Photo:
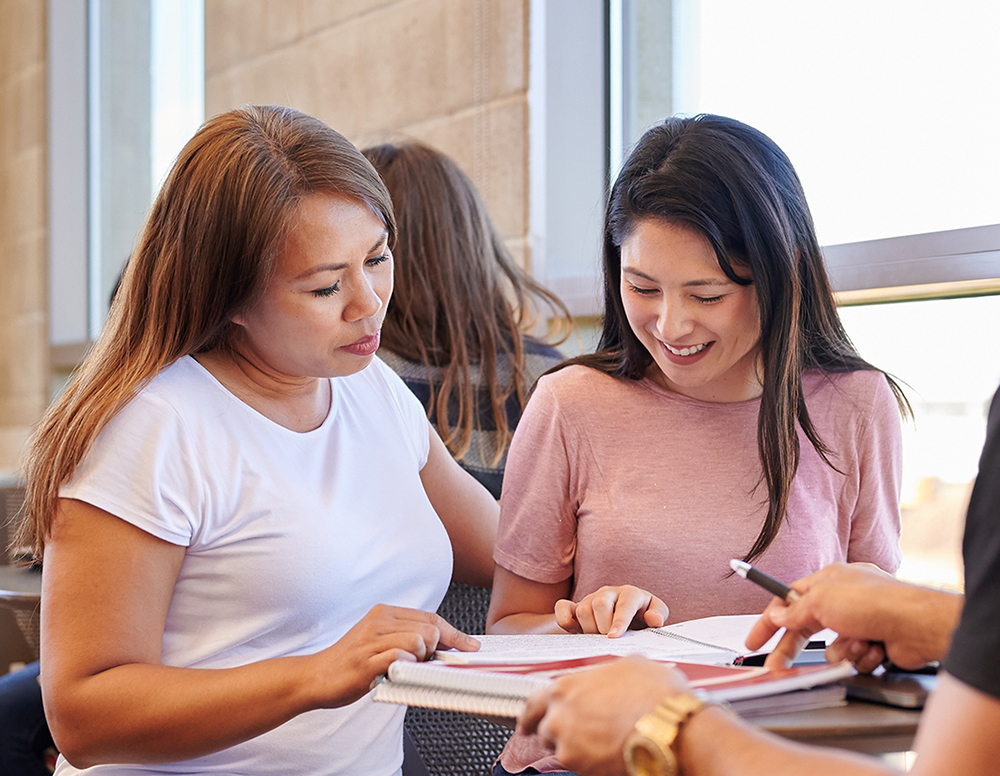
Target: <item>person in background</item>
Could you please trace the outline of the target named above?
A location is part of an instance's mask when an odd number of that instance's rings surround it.
[[[922,713],[914,745],[917,756],[911,776],[992,776],[1000,759],[1000,593],[1000,391],[991,405],[986,440],[968,509],[963,544],[965,596],[904,583],[874,569],[859,565],[833,565],[792,584],[801,597],[791,604],[773,598],[747,639],[748,648],[758,648],[782,626],[787,630],[765,664],[787,666],[813,633],[827,626],[840,635],[826,653],[831,662],[850,658],[860,669],[870,671],[886,657],[903,668],[915,669],[931,661],[942,661],[938,681]],[[864,756],[794,744],[743,723],[733,715],[694,697],[677,672],[649,661],[633,659],[563,679],[530,699],[517,727],[526,734],[537,734],[564,763],[582,774],[649,776],[866,776],[898,773],[883,762]],[[667,714],[652,713],[661,705]]]
[[[388,194],[369,162],[340,135],[313,117],[279,106],[245,106],[208,120],[183,149],[154,202],[101,336],[66,390],[43,417],[25,453],[26,507],[21,539],[43,566],[41,680],[48,721],[61,754],[56,774],[225,773],[399,774],[402,756],[403,709],[372,702],[368,688],[394,659],[421,660],[439,645],[475,650],[477,644],[434,613],[451,578],[489,585],[497,506],[489,493],[455,463],[407,387],[374,356],[393,285],[392,243],[396,227]]]
[[[765,134],[730,118],[704,115],[669,119],[649,129],[631,150],[610,193],[604,224],[604,326],[598,350],[541,379],[512,441],[504,487],[488,633],[599,631],[615,637],[628,629],[721,614],[760,613],[768,594],[731,577],[729,559],[751,560],[778,577],[796,579],[836,561],[866,561],[891,572],[899,565],[900,415],[908,406],[894,382],[855,352],[838,317],[809,209],[797,175],[786,155]],[[506,748],[496,774],[560,771],[562,765],[535,740],[515,735]]]
[[[563,321],[566,337],[573,323],[564,304],[515,265],[474,183],[450,157],[419,142],[405,141],[374,146],[361,150],[381,176],[391,196],[397,224],[397,238],[393,247],[397,286],[383,323],[379,357],[395,371],[423,404],[432,423],[459,464],[499,499],[507,450],[531,388],[541,374],[564,360],[561,352],[530,334],[540,313]],[[471,757],[499,752],[510,731],[483,720],[452,712],[411,707],[405,725],[432,774],[451,776],[472,771]],[[491,591],[453,581],[437,613],[469,633],[483,633]]]
[[[7,776],[45,776],[52,773],[55,760],[54,744],[45,719],[40,687],[38,682],[39,663],[35,661],[20,669],[0,676],[0,774]]]
[[[567,337],[572,320],[564,304],[514,263],[473,182],[449,156],[419,142],[385,143],[361,150],[381,176],[390,194],[397,220],[398,236],[393,250],[398,286],[383,323],[379,357],[398,374],[426,408],[430,420],[457,461],[499,499],[507,449],[530,390],[539,376],[565,359],[561,352],[531,335],[541,311],[566,325],[560,341]]]

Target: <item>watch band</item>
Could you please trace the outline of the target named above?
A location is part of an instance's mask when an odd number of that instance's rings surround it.
[[[697,690],[692,692],[666,698],[650,712],[638,720],[624,747],[625,763],[630,776],[678,776],[677,755],[674,746],[682,726],[694,715],[710,703],[706,693]]]

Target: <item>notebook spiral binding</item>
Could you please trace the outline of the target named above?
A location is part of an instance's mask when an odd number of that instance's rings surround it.
[[[650,628],[650,632],[662,637],[672,639],[686,643],[695,645],[717,651],[737,655],[731,649],[718,645],[702,641],[686,636],[662,630],[658,628]]]

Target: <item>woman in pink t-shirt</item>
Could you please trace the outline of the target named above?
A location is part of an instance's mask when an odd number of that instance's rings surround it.
[[[489,629],[492,633],[584,631],[619,635],[625,630],[710,615],[761,612],[769,595],[730,576],[728,559],[744,558],[783,578],[798,579],[834,561],[867,561],[894,572],[899,562],[900,413],[909,409],[896,383],[862,359],[842,328],[800,181],[785,154],[764,134],[731,118],[703,115],[668,120],[648,130],[631,152],[610,194],[604,229],[604,327],[598,350],[541,379],[513,438],[505,476]],[[553,772],[561,766],[531,739],[514,736],[496,772]]]

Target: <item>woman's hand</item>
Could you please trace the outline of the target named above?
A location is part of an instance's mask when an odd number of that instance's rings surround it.
[[[664,602],[649,592],[630,585],[617,586],[605,586],[576,602],[566,599],[556,601],[554,610],[557,624],[564,630],[571,633],[600,633],[619,638],[629,628],[660,627],[665,623],[670,610]]]
[[[324,694],[318,705],[325,707],[336,707],[350,704],[368,693],[374,680],[386,673],[390,664],[396,660],[421,661],[428,659],[436,649],[452,647],[462,651],[477,651],[480,645],[477,640],[459,631],[437,614],[394,606],[376,605],[334,645],[315,655],[317,672],[317,688]]]

